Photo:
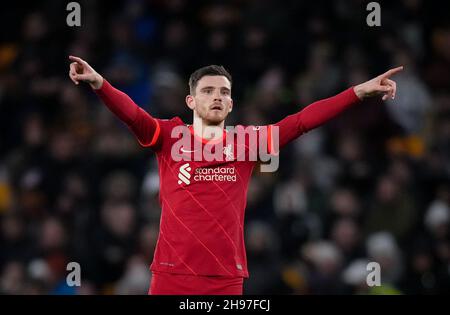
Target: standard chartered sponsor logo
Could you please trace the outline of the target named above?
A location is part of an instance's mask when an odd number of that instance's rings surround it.
[[[235,167],[218,167],[214,168],[198,168],[195,170],[194,181],[217,181],[224,182],[222,181],[236,182],[236,172]]]
[[[189,173],[191,170],[189,163],[186,163],[182,165],[179,170],[178,177],[179,178],[178,183],[179,184],[185,183],[187,185],[191,184],[190,183],[191,174]]]
[[[207,167],[200,167],[195,170],[193,178],[194,181],[211,181],[226,182],[224,181],[232,182],[236,182],[237,177],[237,173],[235,167],[217,167],[213,168]],[[191,168],[189,163],[185,163],[179,168],[178,179],[178,184],[191,185]]]

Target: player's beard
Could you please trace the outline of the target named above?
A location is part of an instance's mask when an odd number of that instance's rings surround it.
[[[197,114],[202,120],[206,125],[215,126],[220,125],[225,119],[227,117],[226,108],[225,108],[220,111],[216,111],[207,109],[203,110],[197,110]]]

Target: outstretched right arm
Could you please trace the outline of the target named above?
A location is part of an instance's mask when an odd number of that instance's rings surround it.
[[[157,147],[160,137],[160,127],[158,121],[132,101],[129,96],[115,88],[99,74],[85,61],[78,57],[68,56],[71,61],[69,75],[72,81],[78,85],[80,81],[88,83],[103,102],[110,110],[132,130],[141,145],[147,147]]]

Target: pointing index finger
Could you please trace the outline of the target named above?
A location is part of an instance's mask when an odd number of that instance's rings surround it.
[[[85,61],[78,57],[74,56],[69,56],[69,59],[72,61],[74,61],[82,65],[85,65],[86,63]]]
[[[382,78],[388,78],[394,75],[403,70],[403,66],[399,66],[401,67],[397,67],[389,70],[383,74],[382,73]]]

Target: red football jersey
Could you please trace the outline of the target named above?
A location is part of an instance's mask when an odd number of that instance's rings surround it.
[[[223,159],[210,161],[195,161],[195,148],[199,147],[203,150],[208,141],[195,136],[190,125],[191,146],[186,148],[182,146],[176,154],[187,159],[175,161],[172,150],[178,138],[171,138],[171,132],[175,126],[185,125],[178,117],[170,120],[157,120],[160,132],[155,150],[159,167],[160,189],[159,199],[162,208],[159,237],[151,269],[155,271],[200,275],[218,275],[234,277],[248,277],[244,237],[244,218],[248,185],[256,162],[246,158],[238,159],[238,140],[235,136],[233,143],[226,144],[226,132],[221,140],[222,144],[211,147],[212,152],[219,148],[223,148]],[[248,142],[240,152],[249,157]]]

